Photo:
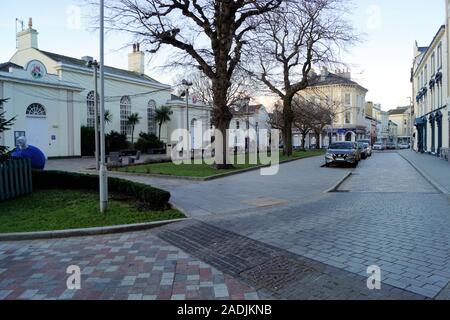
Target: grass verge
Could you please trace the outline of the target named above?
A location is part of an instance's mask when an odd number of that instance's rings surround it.
[[[103,215],[99,213],[99,203],[97,193],[91,191],[50,189],[35,191],[31,195],[0,203],[0,233],[27,232],[40,231],[61,230],[122,225],[184,218],[183,214],[177,210],[173,209],[162,211],[151,211],[146,204],[127,196],[112,193],[107,214]]]
[[[177,165],[171,162],[147,164],[122,167],[116,169],[117,171],[144,174],[156,174],[173,176],[205,178],[230,172],[234,172],[258,166],[262,164],[249,164],[248,155],[244,162],[243,155],[236,156],[244,164],[235,164],[233,169],[217,169],[210,165],[206,164],[183,164]],[[279,159],[280,163],[285,161],[306,158],[316,156],[324,155],[324,150],[310,150],[306,151],[295,151],[291,157],[284,156],[281,152]],[[235,163],[239,162],[236,159]]]

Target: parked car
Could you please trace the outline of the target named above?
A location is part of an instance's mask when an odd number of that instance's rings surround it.
[[[370,144],[368,143],[363,143],[364,149],[364,151],[367,157],[371,157],[372,155],[372,148]]]
[[[409,149],[410,147],[411,146],[407,143],[400,143],[398,146],[399,149]]]
[[[385,145],[382,143],[378,142],[373,145],[373,150],[385,150]]]
[[[390,142],[386,144],[386,149],[389,150],[393,150],[397,149],[397,145],[395,143],[391,142]]]
[[[336,142],[332,143],[327,151],[325,158],[325,162],[326,168],[333,164],[344,164],[351,165],[356,168],[361,158],[361,149],[359,148],[357,143],[351,142]]]
[[[361,159],[366,160],[368,156],[367,151],[365,145],[366,147],[366,143],[361,142],[357,142],[357,145],[360,151]]]

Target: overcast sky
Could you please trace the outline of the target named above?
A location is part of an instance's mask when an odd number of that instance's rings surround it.
[[[354,10],[351,14],[355,26],[359,32],[365,34],[365,41],[343,56],[344,62],[350,65],[353,77],[369,90],[366,100],[381,103],[384,110],[409,103],[407,97],[411,97],[411,87],[409,80],[413,49],[413,44],[416,39],[421,46],[428,46],[439,27],[445,22],[445,0],[354,0]],[[35,27],[39,33],[39,49],[80,58],[87,55],[96,57],[98,52],[98,36],[89,30],[85,19],[74,19],[80,11],[82,17],[87,13],[86,7],[77,7],[81,0],[16,0],[8,2],[7,10],[0,10],[0,62],[7,62],[15,52],[15,18],[22,19],[27,24],[28,17],[33,17]],[[108,35],[106,42],[106,64],[127,69],[127,55],[131,49],[122,46],[130,40],[121,35]],[[156,67],[163,62],[160,57],[147,64],[147,73],[158,80],[171,84],[175,75],[167,73]]]

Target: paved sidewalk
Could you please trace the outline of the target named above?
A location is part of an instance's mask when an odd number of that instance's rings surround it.
[[[254,300],[260,298],[255,290],[242,282],[191,256],[155,236],[152,232],[147,231],[118,235],[99,236],[54,240],[48,240],[13,242],[0,242],[0,299],[30,299],[34,300],[51,299],[101,299],[138,300],[231,299],[245,299]],[[81,270],[81,290],[68,290],[66,282],[70,274],[66,274],[67,266],[78,265]]]
[[[400,150],[397,152],[425,173],[429,177],[436,182],[446,190],[449,195],[450,193],[450,163],[434,156],[426,154],[417,153],[411,150]]]

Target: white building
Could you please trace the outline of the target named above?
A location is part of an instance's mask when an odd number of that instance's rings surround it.
[[[406,106],[404,107],[398,107],[394,109],[388,111],[389,120],[393,122],[397,125],[397,141],[394,141],[394,143],[405,144],[409,144],[411,141],[412,128],[411,127],[411,106]]]
[[[229,144],[236,147],[241,151],[246,150],[251,146],[255,145],[266,146],[268,145],[267,137],[267,133],[262,134],[261,130],[270,130],[271,128],[269,124],[269,115],[266,109],[263,105],[251,105],[247,102],[242,105],[231,109],[233,116],[230,126]],[[247,130],[254,130],[256,137],[252,137],[251,135],[246,135],[242,129]]]
[[[50,157],[74,157],[81,156],[80,136],[80,126],[94,126],[94,84],[93,69],[87,66],[87,61],[93,59],[87,56],[79,59],[41,50],[38,46],[38,32],[33,28],[31,20],[27,29],[17,33],[18,49],[9,62],[0,65],[0,97],[11,99],[5,104],[6,117],[16,117],[16,122],[12,130],[5,132],[2,138],[7,146],[11,148],[15,147],[15,136],[25,135],[31,144],[40,148]],[[199,122],[205,131],[210,127],[210,107],[200,103],[189,102],[189,119],[187,119],[186,102],[171,94],[172,90],[171,86],[159,82],[144,73],[145,55],[136,44],[129,55],[128,70],[105,66],[105,107],[112,115],[112,123],[107,126],[106,131],[118,131],[130,137],[131,133],[126,120],[131,113],[138,113],[142,119],[135,129],[135,137],[141,132],[158,134],[158,126],[154,119],[156,108],[165,105],[170,106],[173,112],[170,122],[162,125],[161,140],[170,145],[180,140],[171,141],[171,134],[177,128],[185,129],[188,122],[192,124],[191,131]]]
[[[443,148],[449,148],[449,135],[448,82],[448,61],[447,38],[446,26],[442,25],[439,29],[431,43],[428,47],[419,47],[415,42],[414,53],[414,62],[412,72],[412,79],[413,91],[415,95],[414,104],[414,143],[413,147],[416,151],[440,156]]]

